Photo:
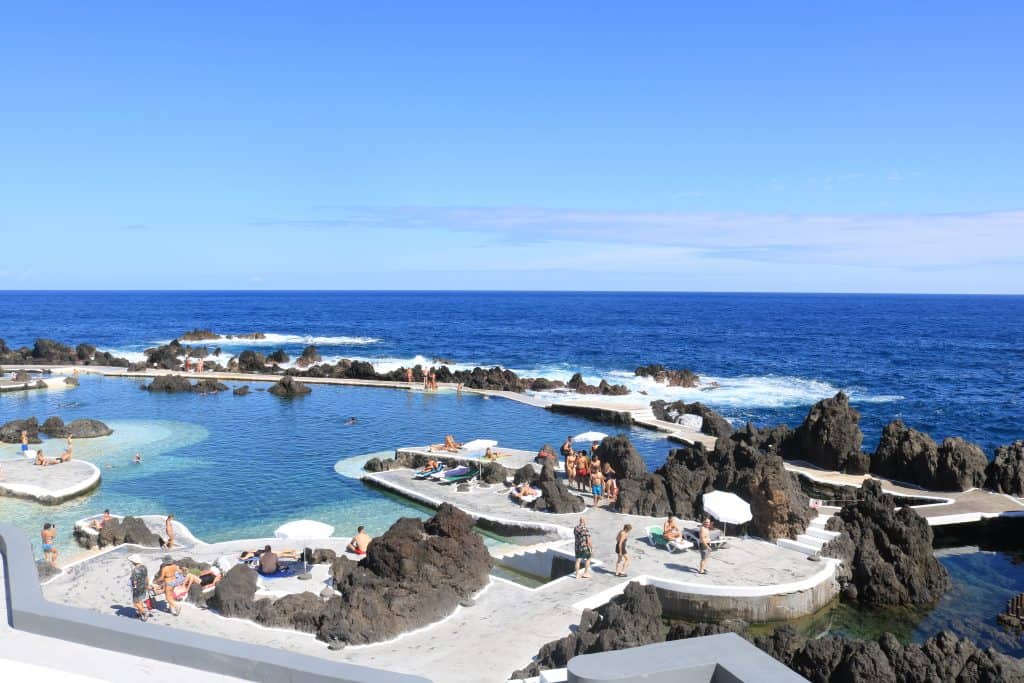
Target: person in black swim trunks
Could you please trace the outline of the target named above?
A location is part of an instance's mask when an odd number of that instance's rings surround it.
[[[626,524],[621,531],[617,534],[615,548],[617,559],[615,570],[615,576],[625,577],[630,562],[630,558],[628,554],[627,543],[632,527],[630,524]]]

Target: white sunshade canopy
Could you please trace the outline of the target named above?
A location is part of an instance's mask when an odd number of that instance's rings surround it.
[[[284,524],[275,531],[275,537],[281,539],[317,539],[330,537],[334,531],[334,527],[325,523],[312,520],[299,520]]]
[[[703,494],[702,498],[704,511],[709,515],[722,522],[729,524],[742,524],[752,520],[752,515],[749,504],[737,495],[721,491],[714,491]]]
[[[597,441],[601,441],[609,435],[596,431],[588,431],[577,435],[571,440],[575,443],[587,443]]]
[[[498,441],[486,439],[475,439],[462,445],[462,450],[477,450],[495,447],[498,445]]]

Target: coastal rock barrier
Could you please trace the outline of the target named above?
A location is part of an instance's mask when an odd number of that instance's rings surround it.
[[[129,361],[106,352],[98,351],[95,346],[83,343],[74,348],[53,340],[40,338],[35,341],[33,347],[23,347],[13,350],[0,338],[0,364],[60,364],[128,367]]]
[[[41,433],[52,438],[65,438],[69,436],[76,438],[96,438],[110,435],[114,430],[99,420],[85,418],[81,418],[65,424],[61,418],[53,416],[45,420],[41,427],[36,417],[13,420],[0,425],[0,442],[13,444],[20,443],[22,430],[26,433],[28,444],[38,444],[43,443],[39,435]]]

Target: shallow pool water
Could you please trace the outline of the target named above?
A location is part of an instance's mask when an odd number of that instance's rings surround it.
[[[153,394],[140,390],[141,380],[81,376],[81,386],[65,391],[34,391],[0,396],[0,422],[34,415],[41,421],[54,414],[68,421],[82,416],[103,420],[116,430],[111,437],[76,441],[75,456],[101,466],[103,481],[94,493],[58,506],[44,506],[21,500],[0,498],[0,517],[28,531],[38,553],[38,532],[45,521],[58,523],[61,552],[75,552],[69,532],[77,519],[109,509],[116,514],[173,514],[201,539],[211,541],[269,536],[283,522],[307,517],[336,525],[338,535],[347,535],[358,523],[379,534],[400,516],[427,514],[420,508],[366,486],[348,475],[359,466],[346,468],[340,461],[376,452],[391,453],[395,447],[440,442],[447,432],[462,440],[493,437],[503,446],[534,449],[547,442],[557,446],[568,435],[596,428],[613,434],[615,430],[584,419],[557,414],[507,400],[451,393],[430,394],[378,388],[313,386],[313,393],[297,399],[281,399],[263,391],[269,384],[252,382],[250,395]],[[630,436],[653,467],[662,463],[672,445],[660,435],[646,430],[629,430]],[[17,445],[0,445],[0,457],[18,457]],[[59,455],[63,441],[42,444],[47,455]],[[131,463],[136,451],[142,455],[142,465]],[[343,424],[352,415],[358,419],[353,427]]]

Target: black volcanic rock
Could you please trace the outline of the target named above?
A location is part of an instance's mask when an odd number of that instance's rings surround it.
[[[266,366],[266,359],[262,354],[252,350],[244,350],[239,355],[237,359],[238,371],[245,373],[267,373],[269,370]]]
[[[267,356],[267,361],[277,364],[287,363],[290,359],[287,353],[282,349],[278,349]]]
[[[731,437],[718,439],[714,450],[708,451],[700,443],[673,450],[666,462],[656,473],[662,477],[673,514],[686,519],[698,519],[703,516],[702,493],[717,490],[734,493],[750,503],[753,519],[749,524],[751,532],[768,539],[793,538],[804,531],[816,512],[809,507],[810,500],[801,490],[797,478],[785,470],[782,458],[776,454],[779,445],[788,438],[789,432],[784,426],[768,430],[758,430],[748,424],[744,430],[734,433]]]
[[[29,443],[34,444],[42,443],[39,437],[39,424],[35,417],[24,419],[12,420],[0,426],[0,442],[7,443],[16,444],[21,442],[21,432],[26,430]]]
[[[226,617],[253,618],[257,615],[257,607],[254,598],[258,583],[258,575],[255,570],[243,564],[238,564],[226,572],[215,588],[213,596],[208,599],[207,604],[213,610]]]
[[[622,593],[595,610],[584,609],[578,628],[569,635],[544,645],[528,666],[511,674],[510,679],[521,679],[536,677],[544,670],[565,668],[569,660],[578,655],[613,651],[661,642],[665,640],[662,624],[662,607],[655,588],[631,582]]]
[[[495,484],[500,484],[510,477],[509,471],[499,463],[495,462],[487,462],[482,465],[481,470],[480,479],[486,483]]]
[[[987,468],[987,487],[999,492],[1017,496],[1024,496],[1024,440],[1017,440],[1011,444],[997,447],[994,458]]]
[[[208,329],[201,329],[197,328],[183,334],[179,338],[183,341],[203,341],[221,339],[221,335],[214,332]]]
[[[662,476],[648,472],[647,465],[627,437],[623,435],[604,437],[599,446],[597,452],[603,462],[608,463],[616,474],[619,490],[616,506],[621,513],[651,516],[662,516],[667,514],[671,507]]]
[[[641,377],[649,377],[653,379],[657,382],[673,386],[691,388],[699,386],[700,382],[700,377],[688,369],[676,370],[667,368],[663,365],[657,364],[653,364],[636,368],[634,374]]]
[[[74,363],[78,358],[76,352],[71,347],[49,339],[37,339],[34,344],[31,354],[33,360],[37,362],[46,363]]]
[[[107,436],[113,433],[112,429],[104,423],[98,420],[86,418],[80,418],[64,425],[64,436],[69,435],[77,439],[86,438],[93,438]]]
[[[315,363],[321,362],[322,358],[316,346],[310,345],[303,350],[300,356],[296,361],[296,365],[301,368],[306,368]]]
[[[151,531],[142,519],[130,516],[120,519],[114,518],[104,524],[98,534],[98,544],[100,548],[119,545],[127,543],[149,547],[161,547],[161,538]]]
[[[928,489],[944,491],[961,491],[985,485],[988,460],[979,447],[957,437],[947,438],[938,446],[927,434],[908,427],[899,420],[894,420],[885,427],[877,448],[871,459],[870,473],[895,480],[914,483]]]
[[[243,385],[238,387],[233,390],[233,394],[237,396],[244,396],[250,393],[250,389],[248,385]]]
[[[311,393],[311,389],[306,385],[294,380],[292,376],[284,376],[268,390],[270,393],[280,397],[293,397]]]
[[[556,514],[576,513],[585,510],[585,503],[583,498],[571,492],[557,476],[551,459],[545,459],[540,474],[534,479],[525,479],[529,481],[534,481],[532,485],[540,490],[541,496],[529,504],[532,509],[542,512],[550,512]],[[532,476],[533,470],[529,464],[516,473],[517,477],[528,468]]]
[[[1024,683],[1024,670],[1020,663],[990,648],[982,650],[969,640],[961,640],[949,631],[943,631],[920,644],[903,645],[892,633],[884,633],[877,641],[853,640],[831,635],[809,640],[799,635],[791,625],[777,628],[772,635],[755,638],[755,645],[813,683],[847,682],[912,683],[926,683],[945,681],[961,683]]]
[[[183,355],[184,351],[181,345],[177,340],[173,340],[169,344],[146,350],[145,354],[147,358],[146,363],[147,366],[171,370],[179,370],[183,367],[179,356]]]
[[[311,592],[304,592],[284,596],[276,600],[262,599],[256,602],[255,621],[265,626],[275,628],[286,628],[309,633],[316,633],[320,627],[326,608],[325,602],[317,595]]]
[[[217,380],[204,378],[197,381],[195,385],[192,386],[191,391],[195,393],[203,393],[201,394],[215,393],[229,390],[228,386]]]
[[[861,452],[863,435],[859,425],[860,414],[850,406],[849,399],[844,392],[838,392],[834,397],[821,400],[813,406],[802,424],[796,429],[791,443],[783,449],[782,455],[788,459],[800,459],[827,470],[860,474],[868,472],[870,464],[869,456]]]
[[[345,557],[338,558],[331,567],[331,575],[339,595],[329,600],[317,632],[318,638],[329,643],[363,644],[389,639],[403,632],[430,624],[450,614],[461,603],[488,584],[491,559],[481,537],[473,532],[472,518],[448,504],[442,504],[433,518],[424,522],[411,518],[400,518],[387,532],[371,541],[364,559],[357,564]]]
[[[647,465],[629,439],[624,435],[606,437],[601,441],[597,452],[603,462],[610,464],[619,479],[631,479],[640,478],[649,473]]]
[[[41,432],[52,438],[62,438],[67,436],[67,432],[63,420],[57,416],[51,416],[45,420],[39,430]]]
[[[656,418],[663,421],[674,422],[682,415],[686,414],[699,415],[702,419],[701,433],[717,437],[728,437],[734,432],[733,427],[723,416],[709,407],[699,402],[688,404],[683,401],[677,401],[670,403],[663,400],[651,401],[651,408]]]
[[[192,385],[188,379],[180,375],[161,375],[154,378],[150,384],[141,387],[149,392],[171,393],[192,392]]]
[[[935,558],[932,547],[933,533],[926,520],[907,506],[896,510],[893,498],[883,492],[879,482],[868,479],[860,488],[857,502],[845,506],[828,523],[829,530],[840,532],[840,536],[827,544],[821,551],[823,555],[843,560],[838,575],[845,597],[871,607],[929,605],[935,604],[952,585],[944,566]]]

